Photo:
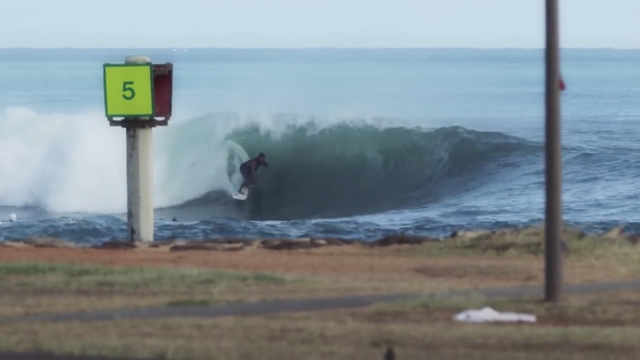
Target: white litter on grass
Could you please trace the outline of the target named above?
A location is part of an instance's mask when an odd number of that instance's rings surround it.
[[[454,321],[475,323],[498,322],[527,322],[531,323],[536,322],[536,315],[523,314],[508,312],[500,313],[489,307],[485,307],[479,310],[467,310],[454,316]]]

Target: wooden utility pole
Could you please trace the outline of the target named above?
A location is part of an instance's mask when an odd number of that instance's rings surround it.
[[[556,302],[560,300],[562,292],[563,274],[562,267],[561,240],[563,223],[562,218],[562,201],[561,197],[562,185],[561,148],[560,100],[559,47],[559,31],[558,0],[546,0],[546,119],[545,123],[546,139],[545,149],[546,153],[546,202],[545,225],[545,301]]]

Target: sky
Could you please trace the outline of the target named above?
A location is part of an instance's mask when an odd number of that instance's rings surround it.
[[[185,48],[206,47],[229,48],[386,48],[470,47],[475,48],[544,48],[544,0],[107,0],[0,0],[0,48]],[[560,4],[561,46],[567,48],[640,48],[640,0],[558,0]]]

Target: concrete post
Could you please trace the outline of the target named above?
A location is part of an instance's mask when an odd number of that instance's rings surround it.
[[[132,242],[152,242],[154,237],[153,179],[153,169],[152,162],[153,146],[152,127],[143,128],[133,127],[126,127],[127,163],[127,192],[128,214],[128,239]],[[138,56],[130,56],[125,59],[126,64],[152,63],[148,57]],[[141,118],[141,122],[149,119]]]

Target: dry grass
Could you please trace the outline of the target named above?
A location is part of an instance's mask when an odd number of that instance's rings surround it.
[[[386,346],[393,346],[398,359],[640,359],[640,292],[617,293],[568,297],[561,305],[546,305],[533,300],[437,299],[372,307],[367,309],[251,318],[128,320],[106,322],[22,323],[0,326],[0,351],[48,351],[119,356],[154,356],[171,359],[381,359]],[[233,252],[171,252],[52,249],[1,249],[0,258],[0,315],[159,305],[172,306],[203,305],[286,297],[314,297],[367,293],[431,291],[449,289],[495,287],[543,284],[544,269],[542,228],[459,236],[442,242],[371,248],[359,245],[288,251],[252,250]],[[570,283],[640,279],[640,247],[622,236],[605,237],[588,236],[567,228],[564,237],[569,248],[564,261],[565,281]],[[500,311],[530,312],[540,316],[536,325],[472,325],[452,323],[452,315],[466,308],[479,308],[488,305]],[[26,260],[40,264],[22,264]]]
[[[293,251],[252,250],[233,252],[197,251],[173,253],[164,251],[131,250],[123,251],[81,249],[21,248],[2,248],[0,256],[0,315],[147,306],[194,301],[211,304],[291,297],[314,297],[355,294],[425,292],[452,289],[539,285],[543,283],[544,263],[542,252],[543,234],[541,227],[455,237],[441,242],[372,248],[360,245],[328,247]],[[640,279],[640,247],[621,236],[610,238],[586,236],[575,230],[566,229],[565,238],[570,250],[564,261],[565,282],[578,283]]]
[[[3,295],[0,299],[0,315],[12,315],[82,311],[128,307],[157,306],[198,298],[214,303],[223,303],[244,300],[256,300],[271,293],[277,293],[288,287],[295,287],[299,281],[279,276],[260,273],[252,274],[233,272],[192,269],[114,268],[99,266],[85,266],[58,264],[6,263],[0,265],[0,291]]]
[[[493,232],[483,232],[471,233],[467,236],[463,233],[458,236],[449,238],[444,241],[424,243],[418,250],[412,251],[406,248],[398,251],[408,256],[432,256],[439,257],[453,255],[457,256],[482,257],[492,256],[501,257],[540,257],[544,255],[544,227],[531,227],[530,228],[501,230]],[[640,248],[633,239],[623,235],[608,237],[600,235],[588,235],[576,229],[567,227],[563,231],[563,238],[568,247],[568,251],[565,255],[569,258],[574,257],[583,258],[588,257],[621,258],[625,260],[640,260]]]
[[[393,347],[397,359],[593,359],[634,359],[640,357],[640,314],[637,310],[640,299],[640,292],[623,292],[603,295],[586,295],[570,297],[560,306],[546,305],[534,300],[483,300],[479,298],[445,300],[431,300],[371,307],[367,309],[271,316],[258,318],[191,319],[173,319],[132,321],[122,320],[110,322],[19,324],[0,327],[0,350],[21,351],[48,351],[71,354],[150,357],[169,359],[381,359],[386,347]],[[452,322],[452,316],[460,310],[490,305],[498,310],[535,313],[539,319],[538,324],[461,324]]]
[[[511,311],[535,314],[538,318],[537,322],[538,326],[593,326],[597,327],[610,326],[620,327],[629,326],[640,326],[640,312],[636,310],[640,305],[640,291],[621,291],[623,292],[598,293],[566,296],[560,303],[554,304],[545,302],[540,299],[523,298],[509,299],[487,299],[481,296],[472,295],[463,297],[435,298],[384,305],[377,305],[368,310],[357,314],[352,318],[375,323],[403,319],[423,324],[428,319],[450,320],[452,314],[471,308],[481,308],[488,305],[499,311]]]

